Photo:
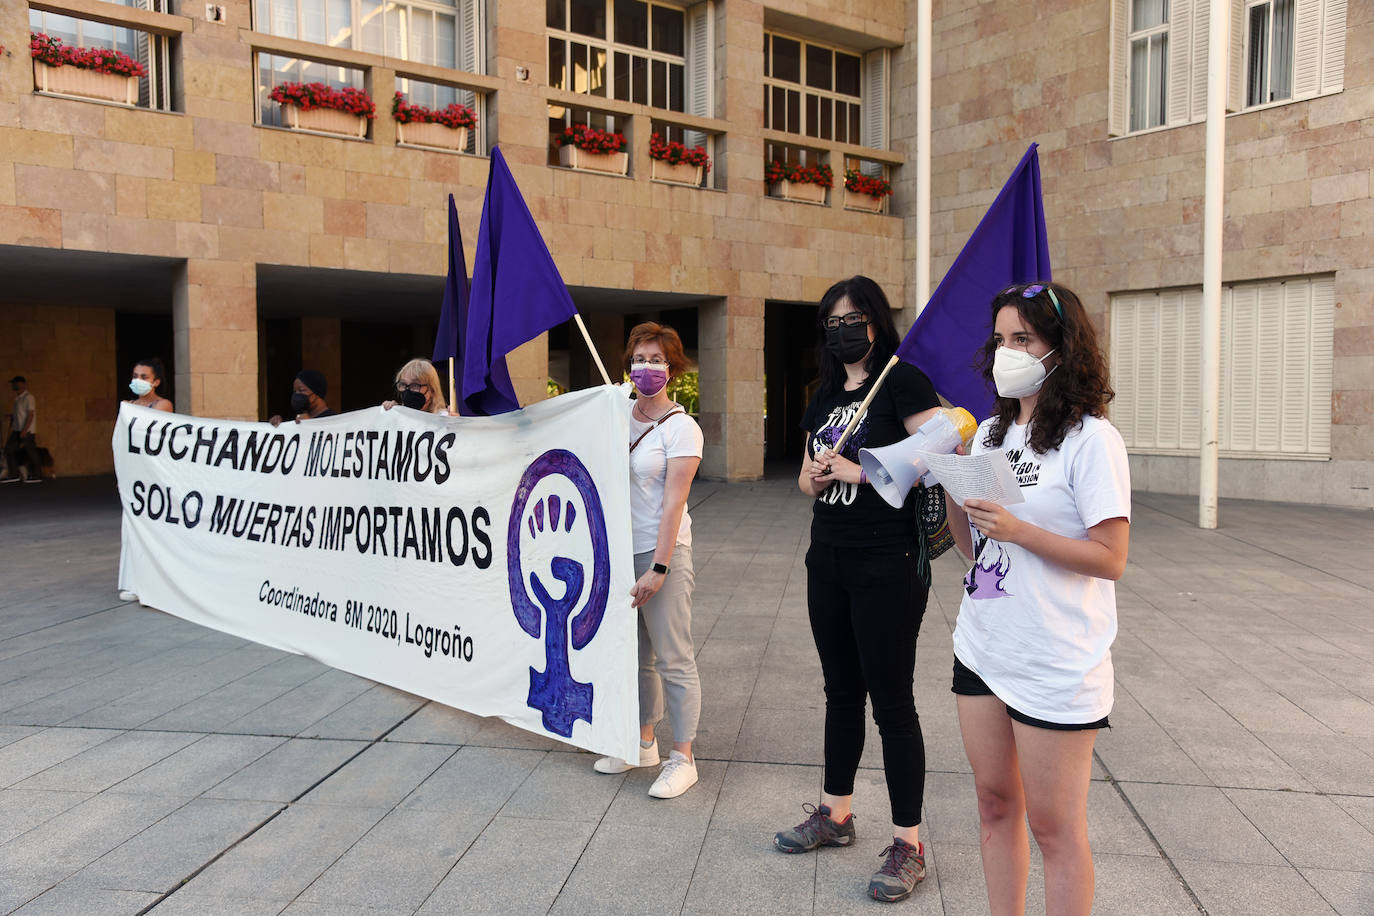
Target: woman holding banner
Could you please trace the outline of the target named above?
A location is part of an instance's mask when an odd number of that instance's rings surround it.
[[[166,373],[162,361],[155,356],[138,361],[133,367],[129,387],[135,396],[130,402],[136,405],[173,413],[174,407],[171,401],[160,394],[159,389]]]
[[[613,756],[598,759],[593,768],[602,773],[622,773],[635,766],[646,767],[660,764],[654,728],[664,713],[665,699],[673,734],[673,748],[648,792],[654,798],[676,798],[699,780],[692,751],[700,712],[701,692],[690,628],[694,575],[691,546],[691,521],[686,509],[688,494],[702,455],[703,437],[698,424],[667,394],[667,383],[688,368],[679,334],[669,327],[646,321],[631,330],[623,361],[637,398],[629,402],[632,537],[637,580],[631,590],[632,606],[639,609],[638,640],[639,652],[640,756],[634,764]]]
[[[865,700],[869,697],[880,733],[893,827],[893,842],[883,851],[884,863],[869,883],[869,896],[890,902],[906,898],[925,876],[924,851],[919,839],[925,772],[924,744],[913,696],[915,646],[927,599],[928,571],[921,569],[914,493],[895,510],[869,484],[858,461],[858,449],[886,446],[906,438],[939,409],[939,401],[927,376],[908,364],[898,362],[838,455],[833,449],[896,349],[899,340],[886,296],[872,279],[858,276],[834,284],[821,299],[818,317],[820,386],[801,421],[809,436],[798,482],[802,491],[814,499],[811,544],[806,557],[809,617],[825,684],[824,781],[821,802],[804,822],[775,836],[775,848],[792,854],[855,842],[851,809],[855,777],[865,741]]]
[[[1044,860],[1046,913],[1087,914],[1092,909],[1094,876],[1085,815],[1096,732],[1107,725],[1114,693],[1110,646],[1117,631],[1114,585],[1127,564],[1131,488],[1123,438],[1102,415],[1113,394],[1096,334],[1076,294],[1054,283],[1011,286],[992,301],[993,333],[982,350],[983,376],[997,387],[995,413],[980,425],[971,452],[1006,451],[1025,501],[1005,507],[988,500],[968,499],[962,509],[947,498],[950,527],[962,552],[972,560],[953,638],[955,653],[953,683],[964,746],[974,774],[981,826],[981,851],[991,911],[995,914],[1023,914],[1029,863],[1027,817]]]
[[[448,414],[444,400],[443,391],[437,370],[428,359],[416,358],[409,361],[400,368],[395,377],[396,399],[383,401],[383,408],[388,409],[398,404],[428,413]]]

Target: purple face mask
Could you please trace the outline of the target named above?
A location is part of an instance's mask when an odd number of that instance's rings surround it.
[[[666,386],[668,379],[668,372],[666,368],[661,369],[644,366],[633,368],[630,373],[630,378],[639,392],[648,397],[654,396]]]

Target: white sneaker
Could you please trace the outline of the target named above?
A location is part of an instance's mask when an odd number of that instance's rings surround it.
[[[641,743],[639,760],[637,764],[632,764],[618,757],[608,756],[598,759],[594,764],[594,770],[601,773],[610,774],[616,774],[623,773],[635,767],[659,766],[660,760],[656,739],[646,748]]]
[[[673,750],[648,792],[651,797],[665,799],[674,798],[682,794],[697,782],[699,777],[695,763],[679,751]]]

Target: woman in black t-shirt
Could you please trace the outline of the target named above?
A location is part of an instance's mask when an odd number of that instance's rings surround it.
[[[802,823],[775,836],[775,847],[784,852],[806,852],[822,846],[848,846],[855,836],[851,811],[854,779],[865,741],[865,699],[870,697],[881,740],[895,836],[868,888],[869,896],[887,901],[904,899],[925,876],[924,851],[918,839],[925,774],[924,745],[913,698],[915,646],[927,599],[928,582],[921,567],[913,493],[895,510],[869,485],[858,461],[858,449],[882,447],[907,438],[940,407],[927,376],[905,362],[896,364],[840,454],[832,450],[899,343],[888,302],[876,282],[858,275],[831,286],[819,305],[821,384],[802,420],[809,437],[799,479],[800,489],[815,500],[807,564],[809,617],[825,680],[824,781],[821,805]]]

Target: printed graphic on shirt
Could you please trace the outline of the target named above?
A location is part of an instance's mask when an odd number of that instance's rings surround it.
[[[1034,451],[1024,448],[1007,449],[1007,458],[1020,487],[1035,486],[1038,482],[1041,463],[1035,459]]]
[[[1002,586],[1011,569],[1010,557],[1000,543],[987,537],[970,524],[974,542],[975,560],[964,579],[964,586],[967,593],[974,600],[992,599],[1013,596]]]
[[[810,439],[810,451],[813,459],[823,451],[833,447],[857,412],[861,402],[856,401],[846,405],[839,405],[832,410],[824,423]],[[858,494],[858,484],[835,481],[817,498],[830,505],[852,505]],[[845,445],[840,455],[857,464],[859,460],[858,451],[866,445],[869,423],[866,415],[859,423]]]

